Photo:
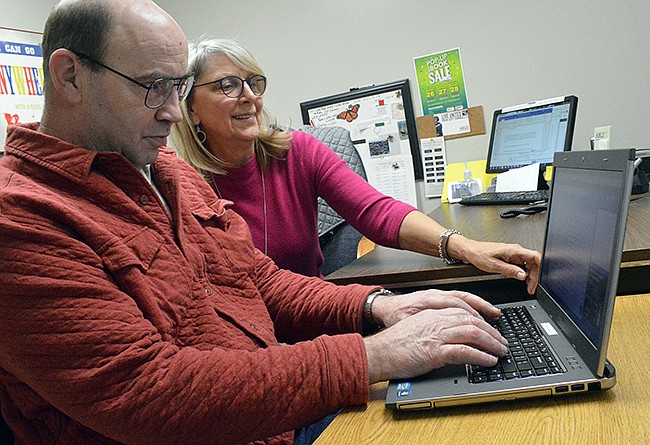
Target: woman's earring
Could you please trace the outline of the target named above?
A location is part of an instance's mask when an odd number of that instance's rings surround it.
[[[204,131],[203,132],[198,124],[195,126],[195,130],[196,136],[201,144],[205,142],[207,137]]]

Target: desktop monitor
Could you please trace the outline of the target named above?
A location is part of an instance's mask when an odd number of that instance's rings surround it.
[[[541,163],[540,171],[543,172],[546,166],[552,165],[554,152],[571,150],[578,99],[575,95],[536,101],[494,111],[486,168],[486,173],[500,173],[511,169],[525,166],[536,163]]]

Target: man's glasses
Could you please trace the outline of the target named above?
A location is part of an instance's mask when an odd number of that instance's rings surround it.
[[[149,108],[154,109],[161,107],[167,100],[175,89],[177,90],[179,102],[185,101],[191,89],[194,82],[194,76],[190,75],[178,78],[159,78],[147,85],[140,82],[82,53],[70,49],[78,57],[89,61],[147,90],[145,97],[145,106]]]
[[[248,84],[254,95],[261,96],[265,92],[267,84],[267,80],[265,76],[259,75],[254,75],[247,79],[242,79],[237,76],[227,76],[217,80],[196,85],[194,87],[198,87],[213,84],[218,84],[223,93],[227,96],[233,98],[238,98],[242,96],[244,89],[244,83]]]

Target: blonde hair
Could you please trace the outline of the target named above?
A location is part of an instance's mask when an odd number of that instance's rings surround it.
[[[207,177],[210,173],[223,175],[232,166],[219,159],[208,150],[197,134],[197,130],[190,117],[189,110],[192,106],[193,90],[181,105],[183,120],[172,126],[171,136],[172,144],[176,150],[179,157],[188,163],[200,173]],[[193,73],[196,79],[202,76],[210,60],[215,56],[222,55],[228,57],[236,66],[254,75],[264,75],[263,71],[250,52],[233,40],[227,39],[214,39],[203,36],[196,42],[189,44],[189,71]],[[265,167],[270,158],[283,158],[290,147],[291,139],[290,134],[280,131],[271,123],[271,119],[267,111],[263,108],[259,134],[255,141],[255,150],[258,163],[261,168]]]

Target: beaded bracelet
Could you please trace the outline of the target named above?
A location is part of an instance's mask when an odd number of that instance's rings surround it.
[[[439,257],[445,261],[449,265],[457,264],[462,263],[462,260],[452,259],[449,255],[447,248],[448,241],[450,236],[454,234],[462,235],[458,230],[454,229],[446,229],[442,234],[439,239],[438,248]]]

